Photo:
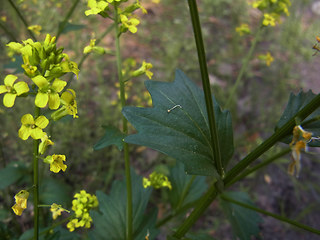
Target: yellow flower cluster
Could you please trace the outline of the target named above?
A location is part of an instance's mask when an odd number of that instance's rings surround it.
[[[146,15],[147,11],[141,4],[139,0],[136,0],[135,3],[131,4],[130,5],[125,7],[122,11],[120,7],[119,7],[121,3],[127,2],[127,0],[88,0],[88,5],[89,10],[86,10],[85,13],[86,16],[92,15],[96,15],[98,14],[105,18],[110,17],[110,4],[114,4],[117,6],[118,10],[117,14],[120,16],[120,23],[122,24],[120,29],[122,34],[123,33],[129,30],[132,34],[137,32],[137,26],[140,22],[137,18],[132,15],[132,14],[135,10],[140,9]],[[85,48],[85,52],[92,50],[89,45],[88,48]]]
[[[80,227],[90,228],[91,226],[92,219],[90,215],[89,214],[89,210],[98,206],[98,201],[95,195],[92,195],[88,193],[87,194],[85,190],[81,190],[80,193],[76,193],[74,196],[75,199],[72,202],[72,209],[75,213],[75,218],[73,218],[69,223],[68,221],[67,227],[69,230],[71,232]]]
[[[27,200],[29,196],[29,192],[25,190],[21,190],[20,192],[16,194],[14,198],[15,198],[15,204],[12,208],[15,214],[21,216],[23,210],[27,208]]]
[[[300,125],[294,127],[293,132],[293,137],[291,142],[290,145],[292,153],[292,162],[289,164],[288,171],[289,174],[293,176],[295,172],[296,177],[299,177],[299,175],[301,168],[301,150],[307,150],[307,143],[311,141],[312,139],[312,133],[304,130]]]
[[[71,211],[65,210],[67,209],[62,208],[62,206],[55,203],[53,203],[50,208],[50,210],[52,213],[52,217],[54,220],[58,218],[57,217],[61,215],[62,211],[63,213],[64,211],[69,213]]]
[[[288,17],[289,16],[289,12],[288,7],[292,5],[291,4],[290,0],[257,0],[252,3],[252,7],[259,9],[259,10],[264,12],[264,18],[262,24],[264,26],[275,26],[277,21],[278,22],[279,22],[281,14],[285,13]]]
[[[149,176],[149,180],[148,178],[143,178],[143,187],[146,188],[151,186],[157,189],[165,187],[169,188],[171,190],[172,188],[171,183],[168,179],[164,174],[156,172],[152,172]]]

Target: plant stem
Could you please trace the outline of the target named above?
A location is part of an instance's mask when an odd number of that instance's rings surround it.
[[[230,184],[236,176],[240,174],[246,167],[274,145],[278,141],[290,133],[295,125],[295,121],[296,117],[300,118],[302,122],[303,120],[320,106],[320,94],[318,94],[303,108],[285,124],[280,128],[270,137],[266,140],[253,151],[249,154],[228,172],[224,181],[224,186],[230,186]],[[208,191],[199,201],[197,205],[193,211],[182,225],[180,225],[178,229],[174,235],[176,238],[180,238],[184,236],[184,235],[197,220],[218,194],[216,188],[214,184],[212,184]]]
[[[298,118],[302,121],[320,106],[320,94],[318,94],[303,108],[285,124],[280,128],[271,136],[261,144],[253,151],[250,153],[227,173],[226,177],[224,180],[225,185],[227,185],[250,164],[265,152],[271,148],[274,144],[282,139],[287,135],[289,135],[295,125],[295,119]]]
[[[214,199],[217,197],[218,193],[215,187],[215,184],[212,184],[208,191],[199,201],[197,205],[186,220],[183,223],[174,234],[173,236],[179,239],[185,235],[195,222],[204,212]]]
[[[252,210],[263,214],[274,218],[279,220],[283,222],[285,222],[302,229],[306,230],[306,231],[320,235],[320,231],[311,227],[308,226],[292,220],[282,216],[275,214],[269,212],[259,208],[249,205],[246,204],[235,200],[225,196],[226,195],[221,195],[221,199],[225,200],[238,205]]]
[[[37,240],[39,239],[39,191],[39,173],[38,158],[38,154],[39,140],[33,140],[33,184],[34,188],[33,190],[34,194],[33,199],[34,197],[34,239]],[[35,107],[34,118],[35,120],[40,114],[40,109],[39,107]]]
[[[125,169],[126,184],[127,194],[127,199],[126,222],[126,240],[131,240],[133,239],[132,208],[132,192],[131,179],[130,168],[129,153],[128,144],[124,142],[124,148],[123,146],[124,151]],[[120,87],[120,99],[122,108],[126,106],[125,91],[125,84],[123,80],[122,71],[122,64],[120,48],[120,38],[119,19],[117,5],[115,4],[115,23],[116,45],[116,54],[117,64],[118,76]],[[127,120],[123,115],[122,117],[123,133],[127,134],[128,132]]]
[[[0,28],[3,29],[6,34],[10,37],[11,41],[18,42],[18,41],[11,31],[9,31],[9,30],[0,20]]]
[[[37,39],[31,30],[28,29],[29,25],[28,23],[19,10],[15,5],[12,0],[8,0],[11,5],[14,9],[23,23],[30,36],[31,36],[34,41],[37,41]]]
[[[67,14],[65,18],[61,23],[59,26],[58,33],[57,31],[56,38],[56,42],[57,42],[60,36],[60,35],[64,29],[65,26],[69,19],[73,13],[76,7],[80,1],[81,0],[75,0],[72,6]]]
[[[291,150],[292,149],[288,148],[284,150],[275,155],[268,159],[245,171],[228,183],[228,185],[225,185],[225,188],[227,188],[235,183],[240,180],[244,178],[250,174],[267,165],[271,163],[277,159],[289,153]]]
[[[211,139],[211,143],[213,150],[214,161],[216,166],[217,171],[222,178],[224,177],[224,171],[223,166],[221,160],[221,156],[219,144],[219,139],[216,124],[212,98],[208,72],[207,67],[206,58],[200,23],[196,0],[188,0],[189,7],[194,33],[195,40],[197,48],[198,58],[199,63],[200,67],[202,81],[205,98],[207,112],[208,116],[209,124]]]
[[[234,84],[230,92],[229,97],[225,105],[225,109],[229,109],[233,101],[236,96],[236,91],[239,86],[239,85],[244,74],[247,69],[249,62],[255,49],[257,43],[260,38],[262,31],[265,28],[261,26],[257,31],[254,36],[251,46],[248,53],[245,58],[241,67],[240,71]]]

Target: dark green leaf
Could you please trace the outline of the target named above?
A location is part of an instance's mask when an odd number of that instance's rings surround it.
[[[15,162],[16,163],[12,163],[8,166],[7,167],[0,170],[0,190],[1,190],[14,183],[21,179],[26,173],[27,175],[27,170],[25,166],[21,163]]]
[[[67,22],[64,27],[61,33],[67,33],[73,31],[81,30],[81,29],[85,28],[85,25],[79,24],[74,24]],[[62,23],[60,23],[59,26],[60,29]]]
[[[126,135],[119,130],[119,129],[112,126],[103,126],[103,127],[105,130],[105,135],[93,146],[94,150],[99,150],[109,146],[113,145],[117,146],[120,151],[123,149],[123,140]]]
[[[153,108],[148,108],[126,107],[122,110],[124,115],[133,125],[137,129],[138,133],[125,138],[125,142],[146,146],[164,153],[184,163],[187,174],[202,175],[206,175],[218,177],[214,162],[213,151],[211,146],[210,133],[208,123],[206,107],[203,92],[181,71],[177,69],[176,74],[175,81],[170,83],[164,82],[146,81],[145,84],[152,97],[153,103]],[[213,97],[214,110],[220,143],[222,161],[225,168],[233,153],[233,137],[231,117],[229,111],[222,111]],[[168,112],[169,108],[173,110]]]
[[[72,195],[71,197],[70,192],[72,192],[71,187],[68,185],[63,183],[63,182],[53,178],[46,178],[41,185],[40,193],[40,199],[43,204],[46,204],[51,205],[52,203],[56,203],[65,207],[70,204],[72,200]]]
[[[99,203],[99,212],[95,211],[91,211],[90,215],[93,217],[94,229],[89,234],[91,240],[104,240],[108,235],[107,239],[114,240],[125,240],[126,224],[126,185],[125,181],[118,181],[114,181],[109,196],[97,190],[97,196]],[[155,238],[158,232],[155,228],[157,213],[156,209],[147,215],[144,214],[146,209],[149,198],[152,190],[143,188],[142,183],[142,178],[131,171],[133,202],[133,229],[134,239],[139,240],[144,239],[149,230],[150,235],[149,238],[150,240]]]
[[[225,213],[231,224],[234,235],[241,240],[246,240],[251,239],[251,236],[258,236],[259,232],[260,232],[259,225],[262,221],[261,217],[254,211],[243,207],[238,205],[221,199],[221,205]],[[234,199],[240,202],[250,205],[254,206],[248,194],[243,192],[224,192],[223,195],[229,198]]]
[[[169,179],[172,185],[172,189],[169,195],[170,203],[174,209],[178,209],[200,198],[207,188],[207,185],[205,181],[205,177],[199,176],[191,176],[186,174],[184,170],[183,163],[177,162],[176,166],[170,170],[170,174]]]
[[[299,111],[309,103],[316,95],[310,90],[307,92],[300,92],[296,95],[295,96],[292,92],[291,94],[288,103],[284,112],[277,124],[276,129],[276,130],[284,125],[288,120],[296,115],[298,111]],[[301,123],[300,124],[304,129],[310,132],[312,132],[313,136],[320,136],[320,108],[319,108],[310,115]],[[308,146],[315,147],[320,147],[320,141],[315,140],[308,143]],[[292,134],[284,138],[283,142],[287,143],[287,144],[291,142],[292,138]]]

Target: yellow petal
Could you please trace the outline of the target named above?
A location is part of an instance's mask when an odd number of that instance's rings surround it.
[[[67,85],[67,82],[59,79],[57,77],[52,84],[52,88],[57,92],[58,92],[58,93],[62,91],[65,86]]]
[[[42,115],[38,117],[35,121],[35,125],[41,129],[44,129],[49,124],[49,120],[44,116],[43,117]]]
[[[52,93],[50,94],[49,95],[49,108],[53,110],[58,109],[58,108],[60,105],[60,98],[58,93]]]
[[[15,82],[18,77],[14,75],[10,74],[6,76],[4,80],[4,84],[7,86],[8,86],[12,87],[14,82]]]
[[[33,128],[35,129],[31,129],[31,137],[34,139],[41,139],[44,135],[45,133],[41,130],[43,129],[37,128]]]
[[[7,92],[8,92],[8,90],[6,86],[4,85],[0,85],[0,94]]]
[[[33,125],[34,123],[34,119],[32,115],[30,114],[25,114],[21,119],[21,123],[24,125]]]
[[[14,85],[14,89],[16,90],[17,94],[17,96],[21,95],[21,94],[29,92],[29,88],[27,83],[23,82],[19,82]]]
[[[24,209],[25,208],[21,208],[21,206],[17,204],[15,204],[12,208],[12,209],[16,215],[21,216]]]
[[[4,96],[3,101],[4,106],[8,107],[9,108],[13,106],[16,98],[16,94],[8,93],[7,92]]]
[[[41,89],[48,87],[49,83],[47,79],[44,77],[40,75],[35,76],[37,77],[32,78],[32,81]]]
[[[38,107],[43,108],[47,105],[49,98],[49,97],[47,93],[38,92],[35,99],[35,105]]]

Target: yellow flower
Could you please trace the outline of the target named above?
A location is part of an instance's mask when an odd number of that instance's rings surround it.
[[[14,198],[16,203],[15,204],[12,208],[15,214],[21,216],[23,210],[27,208],[27,200],[29,196],[29,192],[25,190],[21,190],[18,194],[16,194]]]
[[[67,115],[72,115],[74,119],[75,118],[78,118],[77,112],[77,108],[76,95],[75,91],[71,89],[67,89],[61,96],[61,99],[60,99],[63,106],[59,109],[50,115],[54,121],[56,121]]]
[[[271,52],[267,52],[267,54],[263,55],[259,55],[259,59],[265,62],[267,66],[270,66],[271,64],[274,60],[274,59],[270,53]]]
[[[38,150],[40,155],[44,154],[44,153],[49,145],[53,145],[55,144],[51,141],[46,133],[45,132],[41,138],[41,141],[39,145],[39,149]]]
[[[166,187],[170,189],[171,190],[172,188],[171,183],[165,175],[161,173],[155,172],[154,172],[149,175],[149,181],[147,178],[143,178],[143,184],[144,188],[146,188],[150,186],[154,187],[156,189],[163,188],[161,187]]]
[[[138,2],[136,2],[136,6],[142,10],[143,14],[147,14],[147,10],[141,5],[139,0],[135,0]]]
[[[236,32],[239,33],[240,36],[243,36],[245,34],[250,34],[251,32],[250,28],[248,24],[242,24],[238,27],[236,27]]]
[[[137,27],[136,27],[140,22],[137,18],[133,17],[130,19],[125,15],[124,14],[120,14],[120,18],[121,22],[125,28],[126,30],[127,28],[130,32],[135,33],[137,32]]]
[[[14,104],[16,97],[28,92],[29,92],[29,88],[26,82],[19,82],[15,84],[13,83],[16,81],[17,77],[14,75],[9,74],[9,75],[6,76],[4,80],[4,85],[0,85],[0,94],[5,93],[6,93],[3,98],[3,102],[4,106],[8,107],[12,107]]]
[[[78,77],[80,70],[78,68],[77,62],[76,64],[75,62],[68,60],[64,61],[60,64],[60,65],[62,69],[62,72],[66,73],[70,72],[74,73],[77,77],[78,80],[79,75]]]
[[[24,140],[27,140],[29,137],[30,136],[34,139],[41,139],[44,135],[45,134],[42,129],[43,129],[49,124],[49,120],[44,116],[40,116],[38,117],[34,120],[33,116],[30,114],[25,114],[21,119],[22,126],[20,128],[18,133],[20,138]]]
[[[40,35],[40,30],[41,32],[42,28],[40,25],[32,25],[27,28],[37,35]]]
[[[135,77],[139,76],[143,74],[146,74],[149,79],[151,79],[153,75],[153,73],[148,69],[150,69],[154,66],[150,63],[146,63],[148,62],[143,61],[142,66],[131,74],[133,75],[131,76]]]
[[[301,150],[307,151],[307,143],[312,140],[312,133],[304,130],[300,125],[294,127],[293,132],[293,137],[291,142],[290,145],[292,153],[292,161],[289,165],[288,170],[289,175],[294,175],[294,173],[296,173],[296,177],[299,177],[299,175],[301,168]]]
[[[63,162],[66,161],[66,156],[64,155],[58,155],[54,154],[51,156],[47,156],[44,160],[44,162],[50,164],[50,171],[57,173],[61,170],[65,172],[65,171],[67,167]]]
[[[98,54],[102,54],[101,55],[105,53],[106,53],[106,51],[103,47],[95,46],[96,39],[91,39],[90,41],[90,45],[85,47],[83,53],[86,54],[91,53],[89,52],[94,52]]]
[[[152,0],[153,3],[159,4],[160,2],[160,0]]]
[[[38,92],[35,99],[35,105],[38,107],[43,108],[48,104],[50,109],[57,109],[60,105],[60,99],[59,94],[67,84],[66,82],[57,78],[52,82],[52,84],[44,77],[40,75],[37,76],[31,79],[38,87]]]
[[[99,1],[93,0],[88,0],[88,6],[90,9],[91,10],[86,10],[85,13],[86,16],[99,14],[100,13],[104,11],[108,6],[108,4],[107,2],[103,0]]]
[[[63,208],[62,207],[62,206],[55,203],[54,202],[51,206],[50,210],[52,213],[52,217],[54,220],[59,216],[60,216],[63,211],[69,212],[71,212]]]

